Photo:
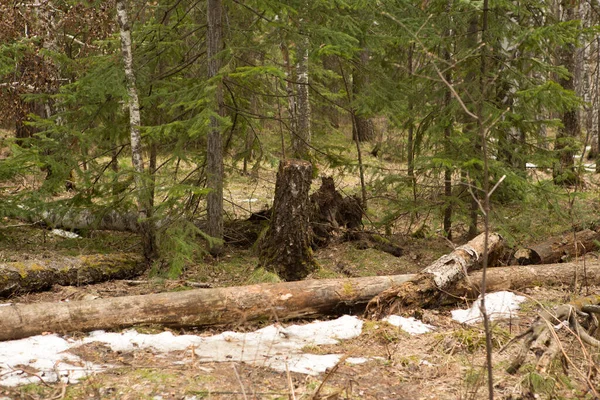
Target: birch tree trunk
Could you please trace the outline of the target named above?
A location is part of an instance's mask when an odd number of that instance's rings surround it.
[[[309,39],[306,35],[300,41],[297,51],[298,60],[297,71],[298,79],[297,112],[297,133],[292,138],[293,153],[295,158],[308,160],[310,156],[311,128],[310,119],[311,115],[309,99],[309,84],[308,55]]]
[[[152,205],[153,201],[150,187],[146,181],[144,174],[145,171],[142,150],[142,142],[140,132],[141,121],[138,96],[135,76],[133,68],[133,62],[131,30],[124,1],[121,0],[116,2],[117,10],[117,17],[120,30],[121,47],[128,94],[129,120],[130,126],[130,137],[132,157],[132,164],[135,172],[134,177],[136,188],[138,192],[136,202],[137,200],[138,217],[140,221],[144,257],[148,262],[156,257],[155,230],[151,220],[152,214]]]
[[[209,244],[210,252],[214,257],[222,252],[223,226],[223,147],[220,123],[217,117],[213,115],[210,119],[210,129],[207,142],[207,186],[211,190],[207,196],[207,235],[217,239]],[[222,38],[222,17],[223,9],[221,0],[208,0],[207,13],[208,30],[207,35],[208,79],[214,79],[218,74],[221,64],[217,54],[222,50],[223,43]],[[218,111],[219,115],[223,116],[223,91],[222,84],[219,80],[216,84],[214,103]]]

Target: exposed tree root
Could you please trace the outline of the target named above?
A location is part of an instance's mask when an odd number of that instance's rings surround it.
[[[570,303],[559,306],[553,313],[547,310],[543,310],[529,328],[506,345],[503,350],[517,340],[523,340],[521,348],[507,369],[508,373],[515,374],[522,366],[531,350],[537,357],[536,369],[541,372],[547,371],[552,361],[562,353],[560,343],[553,330],[555,325],[560,324],[568,325],[573,334],[579,338],[582,343],[595,347],[600,347],[600,341],[593,336],[598,327],[597,315],[600,314],[600,295],[594,295],[576,299]]]

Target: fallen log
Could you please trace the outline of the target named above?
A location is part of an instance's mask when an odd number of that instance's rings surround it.
[[[416,278],[397,287],[393,287],[383,292],[369,302],[366,312],[370,317],[380,318],[387,315],[403,311],[409,308],[425,308],[438,305],[444,294],[449,288],[468,274],[469,269],[478,264],[484,252],[485,234],[481,234],[466,244],[456,248],[452,253],[441,257],[418,274]],[[491,232],[488,237],[488,253],[492,260],[502,247],[503,241],[501,236]]]
[[[551,238],[543,242],[527,248],[521,248],[516,251],[514,255],[515,262],[520,265],[545,264],[555,263],[567,261],[574,257],[581,256],[587,252],[597,249],[597,242],[600,241],[600,233],[589,229],[585,229],[574,234],[571,233],[558,237]]]
[[[585,261],[575,262],[521,266],[513,266],[497,268],[488,268],[486,278],[486,291],[491,292],[506,290],[513,290],[517,291],[536,286],[547,286],[570,285],[577,283],[585,285],[592,285],[600,283],[600,263]],[[456,295],[474,299],[478,297],[482,276],[482,271],[476,271],[469,274],[469,279],[461,280],[449,291]]]
[[[235,324],[259,320],[284,320],[315,317],[335,313],[343,313],[354,307],[363,305],[378,294],[391,287],[400,285],[416,278],[417,274],[343,279],[313,280],[254,285],[238,287],[203,289],[135,296],[55,303],[17,304],[0,307],[0,340],[18,339],[46,332],[64,332],[122,328],[140,324],[157,324],[173,327],[190,327]],[[568,284],[572,282],[574,268],[583,269],[582,264],[562,264],[519,267],[490,268],[487,273],[488,285],[493,290],[518,290],[533,286],[551,284]],[[445,303],[461,300],[466,296],[474,298],[478,295],[472,287],[459,286],[452,290],[453,296],[445,298]],[[600,284],[600,262],[586,264],[588,284]],[[482,272],[474,272],[468,276],[471,282],[480,282]]]
[[[365,303],[383,290],[406,281],[407,276],[401,276],[299,281],[223,288],[197,289],[186,291],[57,303],[14,304],[0,308],[0,341],[27,337],[49,331],[56,332],[88,331],[102,329],[113,329],[142,324],[156,324],[171,327],[192,327],[208,325],[239,324],[253,320],[278,320],[314,317],[327,314],[347,312],[349,308]]]
[[[106,281],[113,279],[127,279],[140,275],[146,269],[146,265],[139,255],[125,253],[123,254],[99,255],[86,255],[75,257],[61,257],[51,260],[30,260],[19,262],[0,263],[0,297],[6,297],[11,295],[45,290],[51,288],[54,284],[75,286]]]

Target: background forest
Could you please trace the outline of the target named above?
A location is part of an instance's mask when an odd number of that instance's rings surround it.
[[[435,1],[178,1],[147,2],[81,1],[2,2],[0,38],[0,123],[5,128],[0,178],[4,181],[0,214],[14,217],[33,210],[61,215],[80,206],[92,210],[97,217],[110,210],[137,211],[144,226],[144,252],[150,260],[167,251],[176,236],[181,253],[202,234],[214,255],[220,252],[224,220],[251,210],[222,195],[238,181],[266,179],[262,171],[289,157],[311,160],[319,175],[343,176],[359,176],[348,190],[359,194],[373,229],[394,232],[474,237],[479,229],[485,195],[499,181],[491,200],[508,207],[491,215],[496,230],[515,241],[531,221],[517,221],[518,209],[532,206],[565,218],[567,225],[575,223],[573,200],[587,170],[595,171],[600,102],[598,94],[600,37],[597,33],[598,10],[595,2],[573,1]],[[204,230],[189,222],[198,219],[208,220]],[[125,19],[115,18],[119,7]],[[530,219],[546,219],[541,212]],[[564,199],[571,207],[558,205]]]

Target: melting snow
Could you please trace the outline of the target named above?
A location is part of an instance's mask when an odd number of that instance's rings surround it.
[[[383,320],[392,325],[399,327],[403,330],[412,335],[415,335],[427,333],[434,329],[434,327],[412,317],[406,318],[401,316],[395,315],[391,315]]]
[[[71,239],[81,238],[81,236],[76,233],[67,231],[60,229],[53,229],[51,232],[53,235]]]
[[[515,295],[514,293],[506,291],[500,291],[486,294],[486,301],[485,301],[487,313],[491,319],[498,319],[511,318],[516,316],[516,311],[520,309],[519,304],[525,301],[526,297]],[[474,302],[470,309],[464,310],[461,309],[452,311],[452,318],[461,323],[474,324],[483,320],[480,309],[481,299],[480,298]]]
[[[110,367],[110,365],[99,365],[86,362],[68,351],[86,343],[97,342],[105,343],[114,351],[126,351],[142,348],[150,348],[156,352],[167,352],[192,348],[197,356],[204,362],[240,361],[259,366],[266,366],[281,371],[287,370],[314,375],[324,372],[338,363],[341,358],[340,354],[319,355],[303,353],[302,348],[328,344],[336,344],[341,340],[357,337],[361,333],[363,322],[358,318],[351,316],[344,316],[335,320],[283,327],[276,325],[271,325],[256,331],[247,333],[225,332],[218,335],[207,337],[192,335],[174,335],[170,332],[163,332],[159,334],[141,334],[132,329],[119,333],[93,332],[81,340],[64,339],[56,335],[42,335],[14,341],[0,342],[0,385],[12,386],[34,382],[39,382],[40,378],[47,382],[65,381],[74,382],[81,378]],[[367,361],[364,359],[353,359],[347,362],[359,363]],[[23,370],[32,371],[36,376],[25,373]]]

